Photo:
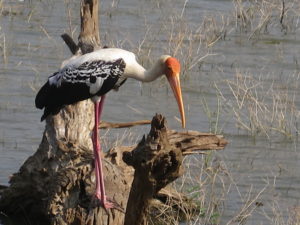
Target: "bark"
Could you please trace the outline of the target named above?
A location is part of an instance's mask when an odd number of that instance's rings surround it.
[[[92,52],[96,47],[100,46],[99,26],[98,17],[98,9],[99,7],[98,0],[81,0],[80,16],[81,18],[81,30],[78,40],[79,38],[79,43],[78,45],[81,49],[82,53],[84,54],[88,52]]]
[[[151,200],[162,188],[182,175],[183,171],[182,166],[182,161],[183,157],[181,149],[171,145],[168,139],[167,129],[166,127],[165,120],[162,116],[158,115],[152,119],[151,130],[146,139],[144,137],[142,140],[132,152],[124,152],[123,159],[128,165],[132,166],[135,170],[126,210],[125,221],[124,225],[132,225],[147,224],[147,210]]]

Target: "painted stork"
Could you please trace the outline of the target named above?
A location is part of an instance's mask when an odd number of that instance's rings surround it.
[[[89,98],[94,102],[95,118],[95,123],[92,138],[95,161],[96,191],[95,196],[106,209],[114,207],[113,203],[108,200],[105,194],[105,190],[102,169],[101,155],[100,154],[101,148],[98,136],[98,126],[103,107],[105,96],[107,92],[113,89],[117,89],[129,78],[144,82],[151,82],[164,74],[169,82],[178,104],[182,122],[182,127],[185,128],[185,116],[179,78],[180,68],[180,64],[176,58],[166,55],[160,57],[151,69],[147,70],[138,63],[134,54],[125,50],[114,48],[105,48],[86,54],[73,57],[64,63],[61,69],[48,78],[48,80],[39,91],[36,97],[35,102],[36,107],[40,109],[44,109],[44,113],[41,118],[41,122],[49,115],[55,115],[66,105],[72,104]]]

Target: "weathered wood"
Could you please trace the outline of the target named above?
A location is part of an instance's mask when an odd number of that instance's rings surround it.
[[[228,142],[226,140],[222,135],[218,135],[189,130],[181,132],[174,130],[167,129],[168,139],[170,143],[173,147],[179,147],[181,150],[184,156],[191,154],[204,154],[210,150],[220,150],[224,149]],[[123,172],[127,174],[133,175],[133,169],[126,166],[122,159],[123,153],[127,151],[131,151],[137,147],[137,145],[130,146],[117,146],[110,149],[107,153],[105,157],[114,164],[122,168]]]
[[[70,35],[69,35],[65,33],[61,35],[61,37],[69,48],[73,55],[75,55],[79,49],[79,48]]]
[[[149,120],[140,120],[138,121],[129,122],[119,123],[115,123],[103,121],[100,122],[99,127],[100,129],[115,128],[126,128],[139,125],[146,125],[151,123],[151,121]]]
[[[78,45],[80,48],[83,54],[87,53],[88,52],[92,52],[96,47],[100,46],[99,26],[98,17],[98,9],[99,7],[98,0],[81,0],[80,16],[81,18],[81,31],[79,37],[79,41]]]
[[[183,157],[180,148],[173,146],[169,143],[165,121],[165,119],[160,115],[156,115],[152,121],[151,126],[151,130],[147,138],[142,140],[132,152],[124,152],[123,159],[128,165],[132,166],[135,170],[126,210],[125,221],[124,225],[138,225],[147,224],[147,208],[148,210],[150,200],[157,194],[159,190],[182,175],[183,171],[182,166],[181,167]]]
[[[181,149],[183,153],[183,155],[193,154],[197,153],[204,154],[209,150],[219,150],[224,149],[228,142],[226,141],[222,135],[217,135],[210,133],[206,133],[195,131],[190,130],[182,132],[180,132],[173,130],[168,130],[168,132],[169,140],[171,144],[176,146],[180,146]]]

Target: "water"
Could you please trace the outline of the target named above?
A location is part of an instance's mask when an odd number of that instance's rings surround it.
[[[296,110],[299,110],[299,95],[297,79],[299,72],[297,61],[300,48],[299,29],[285,35],[277,31],[276,27],[268,34],[264,34],[258,39],[249,40],[247,35],[240,34],[230,29],[225,39],[212,46],[208,51],[213,54],[201,61],[201,65],[193,67],[182,81],[183,94],[187,111],[187,128],[193,130],[210,131],[214,126],[218,109],[218,95],[214,87],[215,82],[228,100],[220,100],[221,114],[218,118],[217,130],[221,131],[229,142],[226,150],[217,154],[217,158],[222,159],[237,185],[240,195],[235,188],[229,189],[224,218],[221,223],[226,224],[239,210],[243,203],[241,199],[245,197],[251,187],[254,195],[268,184],[268,188],[262,195],[260,200],[266,206],[276,199],[284,210],[299,205],[300,176],[298,172],[300,168],[299,143],[297,137],[290,139],[276,133],[268,138],[264,135],[251,136],[242,129],[238,129],[232,110],[234,98],[227,84],[223,81],[227,79],[233,81],[238,70],[251,75],[257,79],[263,76],[265,86],[270,88],[272,85],[286,89],[285,85],[291,84],[288,90],[291,95],[295,95]],[[3,6],[12,13],[0,17],[0,41],[2,54],[4,37],[5,43],[6,58],[0,58],[0,169],[0,184],[8,184],[9,176],[18,170],[27,157],[35,152],[41,140],[44,124],[39,122],[42,112],[34,108],[34,98],[38,89],[51,73],[57,69],[62,61],[71,55],[59,36],[63,33],[72,31],[76,40],[80,28],[78,12],[79,5],[77,1],[6,1]],[[101,38],[104,45],[120,46],[139,53],[141,60],[147,62],[143,57],[143,53],[148,54],[147,49],[151,49],[150,58],[167,53],[162,51],[169,51],[169,33],[172,28],[170,17],[180,18],[193,29],[197,29],[207,15],[216,15],[217,22],[222,14],[231,14],[233,3],[226,0],[156,1],[132,1],[101,1]],[[164,86],[165,80],[160,80],[150,84],[140,84],[134,81],[129,81],[117,92],[111,92],[107,98],[103,120],[121,122],[151,118],[156,111],[166,116],[171,128],[180,129],[180,124],[175,120],[178,116],[176,103],[169,100],[173,94]],[[248,219],[246,224],[271,224],[262,214],[256,214]],[[203,103],[204,99],[213,115],[209,118],[206,114]],[[258,94],[265,96],[267,102],[273,101],[271,97],[263,93],[264,89],[258,89]],[[270,209],[266,207],[267,213],[271,214]],[[292,135],[297,136],[294,128]],[[184,55],[178,54],[185,61]],[[143,129],[141,133],[148,133]]]

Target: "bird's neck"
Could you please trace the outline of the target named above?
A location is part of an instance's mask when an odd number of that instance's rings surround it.
[[[138,80],[142,82],[149,82],[153,81],[164,74],[162,67],[160,62],[158,61],[148,70],[147,70],[139,64],[135,65],[131,68],[130,69],[127,77],[129,77]]]

